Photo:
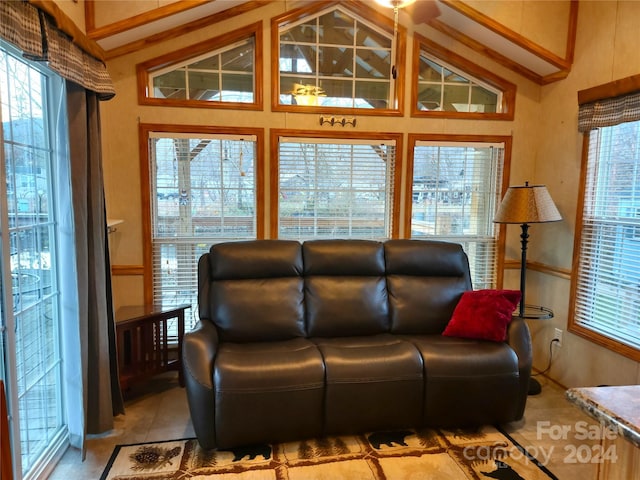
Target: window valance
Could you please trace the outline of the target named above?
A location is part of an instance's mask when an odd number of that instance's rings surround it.
[[[108,100],[116,94],[112,81],[102,60],[84,50],[66,33],[57,27],[56,20],[47,13],[24,1],[1,1],[0,6],[0,37],[21,50],[26,58],[39,61],[47,62],[50,68],[58,73],[64,78],[74,82],[98,94],[100,100]]]
[[[612,126],[622,123],[640,120],[640,91],[635,92],[613,98],[608,98],[587,103],[581,104],[579,108],[578,130],[583,133],[601,127]]]

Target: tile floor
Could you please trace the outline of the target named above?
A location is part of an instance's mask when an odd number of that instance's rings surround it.
[[[86,461],[82,461],[78,449],[69,449],[50,476],[50,480],[82,480],[99,479],[115,445],[145,442],[175,438],[185,438],[194,436],[189,416],[185,391],[178,386],[176,373],[169,373],[154,378],[143,387],[134,388],[126,400],[126,414],[116,417],[114,431],[88,439]],[[595,436],[597,426],[593,420],[564,398],[564,389],[543,377],[538,377],[543,387],[542,394],[529,397],[524,419],[506,426],[506,430],[524,447],[542,461],[550,471],[561,480],[590,480],[596,478],[597,465],[588,461],[594,459],[597,452],[593,447],[599,444],[598,439],[583,439],[583,437]]]

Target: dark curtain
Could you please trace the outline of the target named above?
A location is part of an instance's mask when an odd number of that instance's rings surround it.
[[[69,148],[71,168],[71,192],[73,207],[76,253],[79,317],[79,330],[82,368],[85,435],[105,432],[113,428],[113,416],[124,412],[124,404],[119,385],[115,338],[115,326],[113,310],[101,150],[101,137],[98,95],[72,82],[67,81],[67,106],[69,126]]]

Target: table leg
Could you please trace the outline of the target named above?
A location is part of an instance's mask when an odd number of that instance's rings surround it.
[[[183,362],[182,364],[182,346],[184,334],[185,326],[184,310],[180,310],[178,314],[178,357],[177,361],[179,385],[184,388]]]

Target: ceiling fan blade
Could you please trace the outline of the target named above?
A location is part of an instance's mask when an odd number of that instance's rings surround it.
[[[410,16],[415,24],[426,23],[440,15],[440,10],[435,0],[417,0],[417,1],[406,6],[404,9]]]

